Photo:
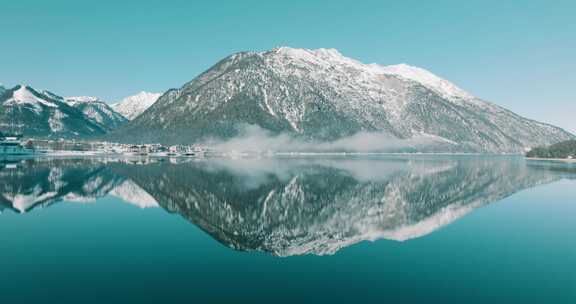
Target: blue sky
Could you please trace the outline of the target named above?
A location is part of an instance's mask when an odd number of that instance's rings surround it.
[[[576,1],[259,1],[86,1],[0,0],[0,82],[8,86],[25,83],[63,95],[94,95],[112,101],[142,90],[159,91],[180,86],[224,57],[237,51],[270,49],[279,46],[310,48],[335,48],[345,55],[367,63],[391,64],[402,63],[423,67],[455,83],[473,94],[501,105],[527,117],[555,124],[576,133],[576,17]]]

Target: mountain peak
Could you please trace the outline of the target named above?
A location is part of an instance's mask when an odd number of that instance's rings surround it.
[[[295,48],[284,46],[271,50],[275,53],[286,55],[294,57],[299,57],[303,58],[307,57],[311,55],[317,56],[332,57],[344,57],[337,49],[331,48],[308,49],[302,48]]]
[[[94,123],[84,114],[71,108],[62,97],[45,90],[41,91],[36,90],[29,86],[24,84],[20,84],[6,91],[0,95],[0,107],[4,109],[0,113],[0,121],[11,120],[10,133],[14,132],[21,133],[25,136],[52,137],[71,137],[100,135],[104,133],[104,128]]]
[[[14,90],[10,102],[17,104],[29,104],[38,109],[38,105],[42,104],[49,107],[56,107],[56,105],[51,101],[40,97],[38,93],[34,89],[29,86],[21,84],[16,86],[13,90]]]
[[[317,66],[322,66],[327,69],[333,68],[335,66],[340,66],[344,68],[352,68],[366,75],[378,75],[380,74],[391,75],[414,81],[436,92],[446,98],[452,99],[473,100],[474,96],[465,91],[454,84],[422,68],[409,65],[405,63],[385,66],[377,64],[366,64],[343,55],[337,49],[318,48],[320,49],[308,49],[284,47],[280,47],[262,54],[267,54],[272,53],[281,55],[301,64],[313,64]]]
[[[67,97],[64,101],[69,105],[78,109],[88,118],[101,127],[106,130],[114,129],[127,122],[127,119],[123,117],[120,113],[118,113],[108,104],[97,97],[89,96],[76,96],[74,97]]]
[[[133,120],[134,119],[141,114],[156,102],[156,100],[163,94],[159,93],[153,93],[145,91],[141,91],[134,95],[127,97],[116,103],[112,105],[112,108],[119,113],[129,120]]]
[[[315,65],[328,67],[336,64],[361,65],[361,63],[345,56],[340,53],[337,49],[331,48],[308,49],[302,48],[280,47],[270,51],[259,53],[262,55],[272,54],[282,56],[278,59],[288,58],[294,61],[298,62],[315,64]]]
[[[399,76],[419,83],[435,91],[445,97],[450,98],[459,98],[467,100],[475,98],[472,95],[458,87],[452,83],[422,68],[411,66],[404,63],[386,66],[380,66],[372,63],[370,66],[384,73]]]
[[[161,95],[161,93],[154,93],[145,91],[141,91],[136,94],[132,96],[129,97],[132,97],[134,99],[142,98],[143,99],[147,99],[153,97],[160,97],[157,95]]]
[[[446,98],[453,99],[460,99],[469,101],[475,99],[472,95],[448,81],[424,69],[406,64],[406,63],[384,66],[377,64],[366,64],[343,55],[338,50],[331,48],[307,49],[302,48],[280,47],[267,52],[259,53],[262,55],[280,55],[279,61],[286,62],[284,58],[289,58],[289,63],[295,63],[302,65],[313,64],[315,68],[322,67],[327,70],[337,66],[345,69],[352,68],[368,77],[377,76],[383,74],[388,75],[392,75],[416,82],[432,90]]]

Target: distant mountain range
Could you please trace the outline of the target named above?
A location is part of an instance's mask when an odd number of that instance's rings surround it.
[[[20,133],[26,136],[39,137],[56,138],[60,137],[71,138],[97,136],[105,134],[108,127],[83,113],[84,107],[79,108],[74,104],[70,104],[63,98],[50,92],[46,91],[39,92],[28,86],[19,85],[11,89],[6,89],[0,96],[0,131],[7,133]],[[86,111],[91,112],[87,108]]]
[[[271,137],[283,135],[305,143],[326,143],[345,139],[360,134],[370,134],[372,143],[407,139],[411,151],[455,152],[523,153],[533,147],[549,145],[576,137],[558,127],[524,118],[496,105],[478,98],[426,70],[402,64],[389,66],[362,63],[344,56],[334,49],[321,49],[313,50],[282,47],[263,52],[243,52],[229,56],[178,89],[171,89],[163,94],[141,92],[110,106],[94,98],[63,98],[46,91],[39,92],[29,87],[19,86],[12,89],[0,88],[0,131],[6,131],[10,122],[27,135],[51,137],[76,137],[100,136],[109,140],[124,142],[158,142],[167,144],[192,143],[210,140],[223,141],[244,135],[247,128],[256,126]]]
[[[283,47],[263,52],[242,52],[227,57],[180,88],[169,90],[143,114],[110,135],[112,140],[173,143],[190,143],[212,138],[225,140],[241,135],[245,125],[256,125],[274,135],[285,134],[305,141],[322,142],[338,140],[360,133],[380,134],[383,141],[390,138],[397,139],[425,140],[440,151],[481,152],[523,152],[528,148],[574,138],[572,134],[553,126],[524,118],[498,106],[475,97],[447,81],[423,69],[404,65],[383,66],[362,63],[344,56],[334,49],[307,50]]]
[[[0,86],[0,132],[9,133],[19,133],[29,137],[58,138],[80,138],[101,137],[107,133],[127,123],[129,119],[136,117],[154,101],[153,97],[160,94],[147,93],[143,92],[124,100],[114,105],[121,108],[125,104],[129,103],[134,111],[118,113],[112,106],[96,97],[87,96],[67,97],[62,97],[46,90],[40,91],[26,85],[18,85],[11,89]],[[141,102],[140,106],[136,105]]]

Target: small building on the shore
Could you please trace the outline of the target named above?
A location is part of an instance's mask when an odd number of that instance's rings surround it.
[[[138,145],[131,145],[128,149],[129,152],[136,153],[140,153],[141,151],[141,147]]]

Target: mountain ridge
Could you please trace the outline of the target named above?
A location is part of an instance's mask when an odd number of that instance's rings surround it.
[[[28,137],[53,138],[70,138],[81,139],[101,136],[126,123],[127,119],[117,113],[105,102],[96,97],[86,96],[69,97],[65,98],[47,90],[37,90],[27,85],[21,84],[9,89],[0,90],[0,129],[6,133],[20,133]]]
[[[77,108],[93,121],[101,126],[108,132],[119,127],[128,122],[128,120],[121,114],[115,111],[109,104],[97,97],[89,96],[77,96],[73,97],[67,97],[63,100],[72,106]]]
[[[18,85],[10,89],[6,89],[0,96],[0,127],[3,132],[8,133],[20,133],[25,136],[54,138],[61,137],[67,138],[86,137],[103,135],[106,131],[103,126],[93,121],[78,109],[70,105],[61,97],[48,91],[37,91],[30,86]]]
[[[228,56],[178,89],[167,90],[145,113],[110,135],[115,140],[136,139],[140,141],[155,141],[167,143],[191,143],[213,138],[225,140],[238,136],[243,125],[257,125],[274,135],[286,134],[310,141],[326,142],[351,136],[360,132],[379,133],[386,137],[405,139],[428,135],[456,143],[452,148],[443,145],[442,149],[449,152],[521,153],[530,147],[573,138],[573,135],[560,128],[524,118],[508,110],[475,97],[447,81],[423,69],[404,65],[382,66],[375,64],[365,64],[344,56],[334,49],[305,50],[283,47],[263,52],[241,52]]]

